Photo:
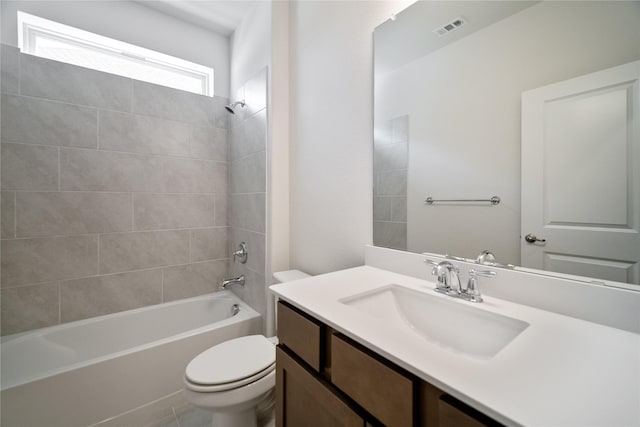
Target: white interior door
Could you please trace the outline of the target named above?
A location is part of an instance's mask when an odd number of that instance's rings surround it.
[[[640,84],[640,61],[630,63],[522,93],[522,195],[521,262],[523,266],[640,285]],[[534,236],[545,241],[527,242],[526,235]]]

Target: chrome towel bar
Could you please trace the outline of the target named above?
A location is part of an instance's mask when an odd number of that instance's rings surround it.
[[[498,196],[493,196],[489,199],[441,199],[437,200],[429,197],[425,200],[426,204],[431,205],[437,202],[455,203],[460,202],[464,203],[473,202],[478,202],[482,203],[487,202],[493,205],[498,205],[501,200]]]

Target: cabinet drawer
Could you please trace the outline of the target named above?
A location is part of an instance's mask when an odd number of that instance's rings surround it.
[[[364,419],[344,401],[339,398],[324,381],[299,364],[281,347],[276,348],[276,427],[364,427]]]
[[[496,427],[501,426],[501,424],[450,396],[445,394],[440,397],[438,401],[438,427]]]
[[[279,343],[290,349],[316,371],[320,373],[321,367],[321,355],[322,323],[301,312],[283,301],[278,301],[277,321],[278,335]]]
[[[387,426],[414,426],[414,399],[416,387],[416,381],[388,364],[359,349],[345,337],[333,334],[331,343],[332,383],[348,395],[379,421]]]

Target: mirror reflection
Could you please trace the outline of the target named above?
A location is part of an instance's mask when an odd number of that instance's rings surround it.
[[[375,30],[374,191],[374,245],[411,251],[451,254],[475,260],[484,249],[492,250],[498,262],[622,283],[640,285],[640,84],[640,1],[469,2],[417,2]]]

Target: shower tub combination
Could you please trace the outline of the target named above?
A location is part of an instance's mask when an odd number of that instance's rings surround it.
[[[261,315],[228,291],[221,292],[69,323],[5,337],[0,341],[2,426],[86,426],[100,422],[181,391],[185,367],[195,355],[216,344],[240,336],[261,333]]]

